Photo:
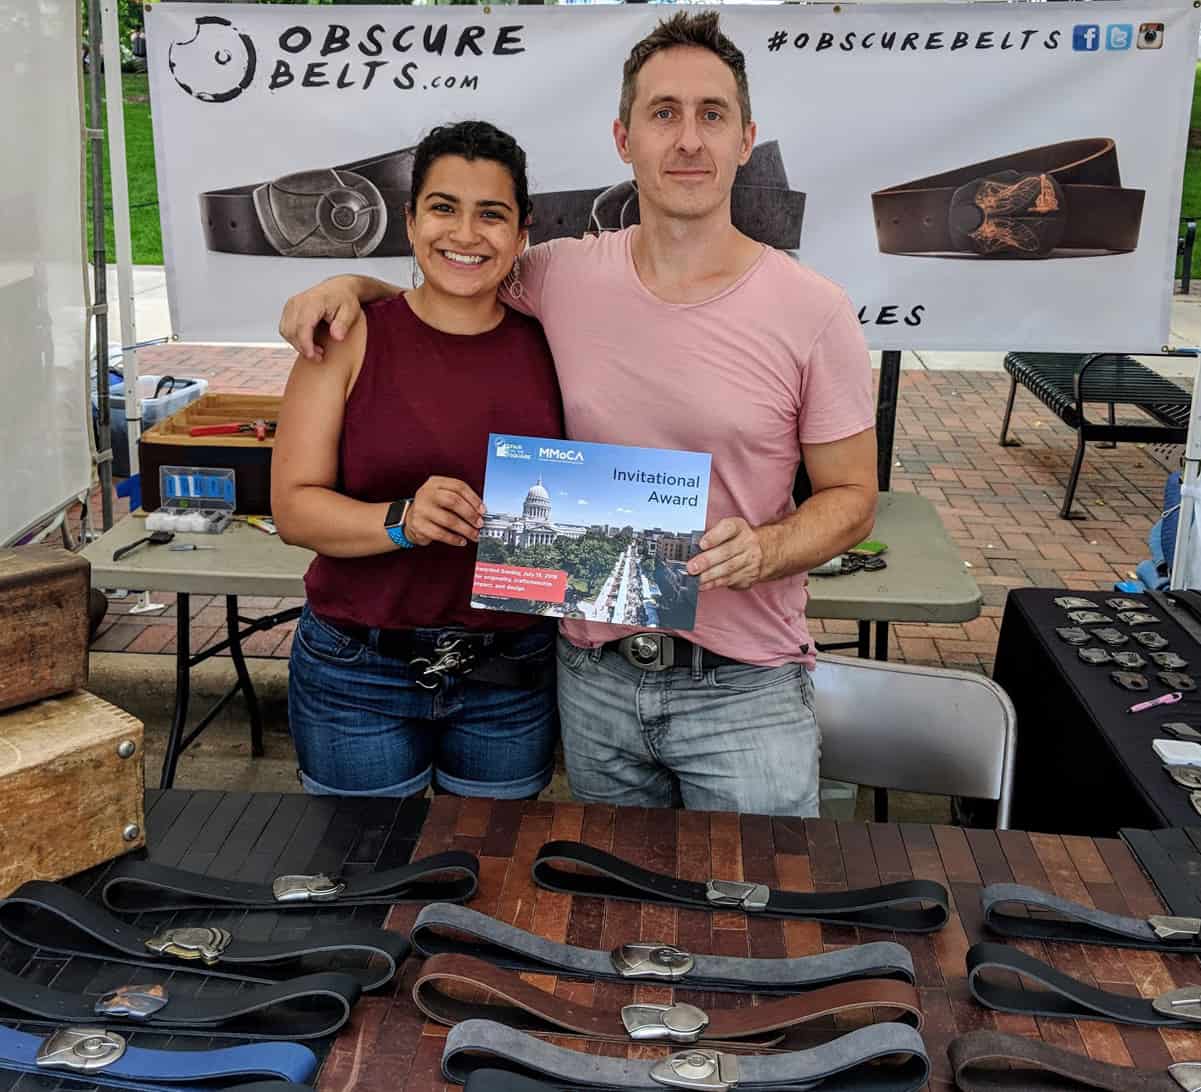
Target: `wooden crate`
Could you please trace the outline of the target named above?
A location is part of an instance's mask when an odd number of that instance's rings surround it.
[[[88,673],[90,565],[85,558],[62,549],[34,546],[0,551],[0,687],[0,711],[86,686]]]
[[[217,393],[210,392],[145,431],[139,439],[139,451],[143,509],[149,512],[161,506],[159,471],[162,466],[190,466],[233,469],[236,476],[237,514],[270,515],[270,478],[274,439],[273,435],[261,441],[249,434],[193,437],[188,434],[193,426],[278,419],[282,396]]]
[[[47,699],[0,715],[0,898],[31,879],[57,880],[113,858],[144,844],[143,724],[128,713],[82,690],[61,697]]]

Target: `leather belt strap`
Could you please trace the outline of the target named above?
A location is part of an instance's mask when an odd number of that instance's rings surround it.
[[[239,1088],[239,1092],[280,1087],[281,1081],[292,1087],[306,1084],[316,1073],[318,1061],[312,1050],[300,1044],[286,1042],[250,1044],[210,1050],[159,1050],[125,1045],[124,1036],[93,1028],[79,1029],[82,1034],[73,1036],[67,1028],[45,1037],[0,1026],[0,1069],[51,1077],[61,1077],[141,1092],[188,1092],[193,1089]]]
[[[343,878],[323,876],[279,876],[266,885],[220,879],[142,860],[122,858],[109,870],[100,893],[106,906],[117,912],[136,913],[151,911],[235,907],[251,909],[314,909],[329,905],[337,907],[415,902],[454,902],[470,900],[478,888],[478,861],[471,854],[451,850],[393,869]]]
[[[1085,984],[1018,950],[996,943],[978,943],[969,949],[966,959],[969,989],[978,1002],[990,1009],[1015,1013],[1070,1019],[1110,1020],[1126,1024],[1201,1029],[1201,987],[1185,987],[1151,999],[1107,992]],[[1014,972],[1044,989],[1025,989],[998,981],[989,972]]]
[[[0,903],[0,931],[18,942],[47,951],[174,971],[190,971],[244,981],[274,983],[290,978],[289,965],[313,956],[334,955],[357,961],[362,965],[337,968],[353,977],[365,991],[378,988],[390,981],[410,948],[404,935],[374,928],[350,926],[315,929],[296,939],[269,941],[240,940],[218,926],[174,927],[132,926],[116,918],[68,887],[44,881],[29,881]]]
[[[34,1025],[99,1025],[170,1031],[173,1035],[227,1036],[258,1040],[315,1038],[335,1033],[347,1020],[361,992],[360,984],[348,974],[329,972],[303,976],[275,984],[247,988],[231,993],[203,992],[197,997],[172,997],[169,981],[119,987],[95,999],[51,988],[0,970],[0,1019]]]
[[[922,1017],[918,997],[912,985],[891,980],[864,980],[838,983],[799,995],[765,1001],[758,1005],[704,1012],[692,1005],[628,1005],[619,1012],[601,1010],[578,1004],[530,984],[519,975],[468,955],[443,954],[431,957],[423,965],[413,986],[413,1002],[432,1020],[451,1026],[472,1018],[487,1018],[519,1030],[540,1034],[566,1033],[600,1040],[734,1041],[761,1046],[777,1044],[787,1030],[823,1017],[880,1008],[894,1010],[893,1018],[920,1028]],[[479,986],[491,996],[486,1000],[463,1000],[462,987],[471,987],[471,997],[479,998]]]
[[[1122,188],[1115,142],[1109,138],[1089,138],[1033,148],[883,189],[872,194],[879,249],[883,254],[966,254],[991,258],[1068,256],[1065,251],[1128,252],[1137,247],[1145,191]]]
[[[933,881],[914,880],[843,892],[829,893],[801,893],[769,889],[766,885],[720,880],[698,883],[651,872],[603,851],[572,841],[553,841],[541,847],[533,864],[533,879],[542,887],[565,893],[716,910],[736,909],[773,917],[799,918],[902,932],[930,932],[941,928],[949,918],[949,895],[943,886]]]
[[[642,1092],[661,1092],[665,1088],[724,1090],[831,1090],[869,1089],[873,1092],[911,1092],[925,1084],[929,1074],[929,1062],[921,1037],[913,1028],[898,1023],[883,1023],[857,1029],[810,1050],[757,1055],[735,1055],[700,1047],[690,1047],[659,1061],[613,1057],[568,1050],[489,1020],[469,1020],[449,1030],[442,1060],[443,1073],[451,1082],[462,1083],[477,1069],[486,1068],[549,1080],[554,1087]],[[890,1064],[874,1064],[886,1058]]]
[[[1201,953],[1201,919],[1157,915],[1144,919],[1119,916],[1074,903],[1038,889],[1016,884],[1003,883],[986,886],[980,893],[985,923],[992,931],[1006,936],[1177,952]],[[1005,906],[1018,906],[1051,912],[1055,915],[1022,916],[1003,912]]]
[[[845,980],[891,978],[911,983],[915,981],[912,959],[907,950],[894,942],[875,942],[805,957],[756,959],[692,954],[670,945],[640,943],[624,945],[610,953],[550,941],[461,906],[435,903],[420,910],[410,936],[413,948],[424,956],[451,953],[471,955],[512,970],[588,979],[653,981],[663,985],[677,983],[690,988],[768,994],[790,994]]]
[[[1081,1089],[1108,1092],[1196,1092],[1201,1088],[1201,1064],[1185,1062],[1175,1064],[1160,1072],[1141,1070],[1099,1062],[1037,1040],[991,1031],[976,1031],[958,1037],[949,1044],[948,1051],[957,1087],[964,1092],[1074,1092]]]

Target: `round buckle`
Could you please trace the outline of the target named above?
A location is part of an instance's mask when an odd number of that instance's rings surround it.
[[[644,634],[640,634],[632,638],[629,647],[631,656],[639,664],[652,664],[657,662],[660,650],[658,638]]]
[[[948,212],[948,228],[953,247],[958,250],[990,257],[1044,257],[1059,245],[1066,231],[1067,222],[1065,198],[1062,188],[1050,174],[1003,171],[965,184],[953,192]]]

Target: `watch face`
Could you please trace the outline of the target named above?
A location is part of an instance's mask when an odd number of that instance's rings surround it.
[[[411,498],[392,502],[387,512],[385,519],[385,528],[402,527],[409,506],[411,503]]]

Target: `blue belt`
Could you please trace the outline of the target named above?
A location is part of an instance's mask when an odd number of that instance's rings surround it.
[[[61,1077],[141,1092],[191,1092],[198,1088],[238,1088],[260,1082],[305,1084],[315,1075],[319,1063],[314,1053],[303,1045],[285,1042],[268,1042],[209,1050],[159,1050],[127,1046],[123,1036],[96,1028],[65,1028],[44,1038],[0,1026],[0,1069]]]

